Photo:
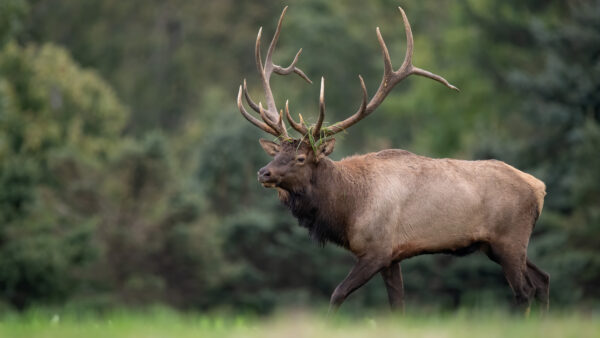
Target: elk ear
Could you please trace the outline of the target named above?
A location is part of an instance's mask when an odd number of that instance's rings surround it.
[[[259,142],[262,147],[267,154],[273,157],[280,151],[280,145],[274,142],[264,139],[260,138],[262,139],[259,139]]]
[[[335,140],[333,137],[322,142],[318,147],[318,158],[321,158],[327,156],[333,152],[335,144]]]

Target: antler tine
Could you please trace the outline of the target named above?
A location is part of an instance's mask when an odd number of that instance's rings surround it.
[[[379,43],[381,48],[384,61],[384,77],[393,74],[393,69],[388,49],[382,36],[379,27],[376,27],[376,32],[378,40]]]
[[[289,100],[286,100],[285,109],[286,118],[294,130],[298,131],[301,135],[306,135],[308,132],[307,128],[301,123],[298,123],[293,120],[289,111]]]
[[[267,54],[265,61],[265,73],[270,76],[274,65],[272,61],[272,56],[280,35],[282,23],[284,17],[287,11],[288,7],[287,5],[283,10],[278,21],[277,27],[274,35],[268,49]]]
[[[460,91],[460,89],[455,86],[451,84],[444,78],[443,77],[420,68],[413,66],[412,69],[411,74],[417,75],[429,78],[439,82],[443,84],[447,87],[456,91]]]
[[[279,132],[279,134],[275,136],[281,136],[288,137],[287,132],[284,126],[282,129],[282,120],[280,119],[279,118],[277,122],[270,121],[272,120],[266,116],[266,113],[262,106],[262,102],[259,102],[259,113],[261,117],[268,126]]]
[[[406,37],[407,43],[406,49],[405,58],[400,68],[401,69],[405,69],[412,66],[412,59],[414,47],[414,43],[412,31],[410,24],[406,15],[404,11],[400,6],[398,8],[401,14],[405,30]]]
[[[295,65],[298,61],[299,56],[302,52],[302,48],[301,47],[295,56],[292,62],[288,67],[284,68],[280,66],[277,65],[273,65],[273,71],[278,74],[281,75],[287,75],[293,72],[297,74],[307,82],[312,85],[312,80],[310,80],[304,72]]]
[[[249,114],[245,109],[242,102],[242,87],[240,84],[240,86],[237,98],[237,104],[240,111],[243,116],[250,122],[264,131],[278,137],[280,136],[280,133],[272,128],[268,125]]]
[[[324,90],[324,77],[321,77],[320,97],[319,100],[319,116],[317,122],[314,127],[313,131],[313,135],[315,138],[319,138],[320,131],[324,118],[325,111]]]
[[[259,107],[258,106],[251,98],[248,91],[247,86],[246,79],[244,79],[243,82],[243,89],[244,95],[248,104],[255,112],[260,113]]]
[[[358,75],[360,82],[363,96],[362,100],[361,105],[357,113],[362,114],[366,111],[367,103],[368,99],[368,95],[367,91],[366,86],[363,79],[361,75]]]
[[[276,121],[277,117],[277,110],[274,101],[273,95],[270,86],[270,82],[269,82],[272,69],[272,66],[269,66],[270,57],[269,53],[267,56],[265,65],[263,66],[261,54],[261,45],[262,27],[260,27],[257,37],[255,47],[255,55],[256,63],[263,85],[265,93],[265,97],[267,104],[267,108],[266,115],[272,122]],[[271,47],[275,48],[273,42],[272,42],[268,52],[272,52]],[[276,38],[279,34],[277,31],[274,38],[276,44]],[[285,8],[282,14],[285,14]]]
[[[262,62],[260,43],[262,34],[262,27],[260,27],[257,36],[255,46],[255,58],[257,69],[261,75],[261,78],[263,75],[263,71],[264,73]]]
[[[282,133],[280,135],[286,139],[290,137],[289,136],[287,132],[287,127],[286,129],[285,124],[283,118],[283,110],[280,110],[278,117],[277,125],[278,125]]]
[[[367,105],[363,103],[357,112],[353,115],[329,128],[328,132],[328,136],[332,135],[350,127],[370,114],[382,103],[394,86],[405,78],[412,74],[427,77],[443,84],[447,87],[454,90],[459,90],[445,79],[438,75],[414,66],[412,63],[412,57],[414,48],[414,44],[412,32],[410,24],[403,9],[398,7],[402,17],[405,29],[407,42],[407,47],[404,61],[398,70],[394,72],[388,50],[378,26],[376,30],[378,41],[381,48],[384,61],[384,73],[379,88]],[[363,86],[363,94],[366,94],[366,89],[361,77],[361,86]]]
[[[265,93],[265,97],[267,105],[267,110],[266,115],[273,121],[277,120],[278,111],[274,99],[270,85],[270,78],[274,70],[275,66],[272,60],[273,53],[277,44],[281,30],[283,19],[287,11],[288,5],[283,10],[278,21],[277,27],[268,49],[264,65],[263,67],[261,60],[257,60],[257,65],[260,61],[262,67],[259,70],[262,80]],[[260,58],[260,37],[257,38],[256,51],[255,53],[257,58]]]

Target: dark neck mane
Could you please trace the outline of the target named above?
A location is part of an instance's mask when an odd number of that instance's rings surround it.
[[[299,221],[299,225],[308,229],[310,237],[322,245],[330,242],[348,248],[348,242],[347,231],[349,218],[352,214],[354,197],[352,181],[347,179],[346,173],[342,170],[331,160],[323,158],[314,173],[309,186],[292,191],[279,189],[279,197]]]

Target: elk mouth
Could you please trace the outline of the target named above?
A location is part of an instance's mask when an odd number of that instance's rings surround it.
[[[274,188],[278,187],[279,183],[279,179],[274,179],[271,177],[259,176],[258,178],[258,182],[265,188]]]

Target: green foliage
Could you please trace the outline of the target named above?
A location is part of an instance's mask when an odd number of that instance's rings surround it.
[[[24,26],[23,22],[28,12],[28,3],[24,0],[5,0],[0,3],[0,47],[4,46],[4,44],[20,32]]]
[[[261,133],[239,116],[235,104],[235,90],[246,76],[252,98],[264,101],[252,52],[258,27],[263,26],[263,50],[268,45],[283,5],[277,2],[201,1],[114,1],[0,0],[0,300],[21,308],[36,302],[67,302],[75,308],[162,303],[186,309],[232,308],[266,312],[280,305],[309,305],[325,301],[353,263],[351,257],[336,246],[317,247],[278,200],[274,191],[263,189],[256,181],[256,171],[270,160],[256,142]],[[411,22],[415,40],[414,65],[442,75],[462,90],[459,94],[423,77],[410,77],[395,89],[374,114],[337,136],[335,159],[348,154],[402,147],[419,154],[470,159],[498,158],[543,178],[549,188],[546,203],[528,252],[534,261],[552,274],[552,304],[596,304],[600,298],[596,286],[600,281],[600,253],[594,240],[600,235],[600,179],[599,50],[600,42],[599,1],[452,1],[401,2]],[[325,75],[327,111],[324,129],[354,113],[360,103],[359,73],[363,76],[371,96],[379,84],[383,66],[374,28],[380,26],[396,69],[404,58],[405,38],[396,1],[292,0],[273,61],[286,67],[300,47],[304,49],[298,64],[312,80]],[[408,302],[444,308],[505,303],[511,295],[499,267],[480,255],[457,259],[447,256],[423,256],[403,262]],[[285,78],[274,74],[272,83],[278,105],[290,99],[292,114],[301,112],[311,126],[318,113],[318,86],[310,86],[293,74]],[[376,279],[351,298],[345,308],[357,311],[371,306],[382,307],[387,298],[381,281]],[[315,148],[323,140],[308,137]]]
[[[96,166],[116,144],[115,140],[125,117],[125,111],[108,86],[93,73],[77,66],[63,49],[50,45],[22,48],[10,42],[0,52],[0,163],[0,180],[2,188],[0,195],[0,275],[1,297],[22,308],[34,300],[61,299],[70,294],[79,267],[85,264],[93,254],[94,246],[89,242],[97,221],[90,213],[83,218],[81,212],[87,207],[85,188],[81,183],[80,170]]]
[[[122,147],[110,161],[105,171],[101,173],[103,184],[98,194],[102,202],[102,208],[98,210],[102,218],[97,240],[102,250],[102,256],[92,274],[91,278],[103,284],[89,296],[95,297],[94,293],[107,289],[116,302],[126,302],[132,305],[143,305],[157,300],[182,307],[205,306],[202,297],[218,279],[219,245],[211,225],[204,220],[202,214],[202,202],[195,193],[194,186],[185,186],[178,181],[168,143],[161,133],[148,133],[139,143],[132,140],[122,143]]]

